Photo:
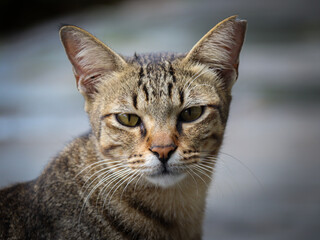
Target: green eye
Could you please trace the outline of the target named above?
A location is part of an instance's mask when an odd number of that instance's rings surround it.
[[[126,126],[130,127],[134,127],[138,125],[140,119],[137,115],[133,114],[117,114],[116,117],[117,121],[123,125]]]
[[[181,112],[179,116],[180,120],[180,121],[185,122],[191,122],[196,120],[197,119],[201,116],[203,111],[203,107],[199,106],[195,106],[197,107],[193,107],[185,109]]]

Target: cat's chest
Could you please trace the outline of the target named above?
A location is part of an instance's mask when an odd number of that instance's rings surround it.
[[[182,199],[176,196],[169,196],[165,194],[162,195],[149,193],[144,199],[137,197],[137,196],[129,198],[123,195],[121,201],[114,201],[104,213],[104,218],[107,220],[108,224],[112,224],[114,230],[131,236],[139,236],[143,239],[166,239],[182,239],[186,240],[191,239],[200,239],[204,208],[204,200],[198,195],[198,199],[191,195],[187,198]]]

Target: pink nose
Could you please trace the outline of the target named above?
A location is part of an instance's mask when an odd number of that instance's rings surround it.
[[[173,144],[167,145],[155,145],[150,147],[150,149],[159,159],[162,163],[166,163],[170,157],[173,152],[174,152],[177,147],[172,143]]]
[[[153,134],[150,142],[150,146],[149,150],[158,157],[159,160],[164,164],[168,161],[171,155],[177,148],[175,144],[173,139],[168,132],[162,131],[163,132],[158,132]]]

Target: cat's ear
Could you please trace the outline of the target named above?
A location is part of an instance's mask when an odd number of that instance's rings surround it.
[[[68,57],[73,67],[74,74],[76,78],[78,90],[85,96],[89,96],[93,94],[97,91],[96,86],[102,76],[106,74],[112,74],[113,71],[121,70],[126,64],[125,60],[96,38],[94,36],[82,29],[74,26],[63,26],[60,30],[60,37]]]
[[[201,39],[198,42],[185,57],[184,61],[189,62],[197,62],[205,65],[217,72],[218,72],[224,82],[223,83],[227,89],[231,89],[238,76],[239,55],[241,50],[244,39],[247,21],[238,19],[237,16],[232,16],[222,21],[213,28]]]

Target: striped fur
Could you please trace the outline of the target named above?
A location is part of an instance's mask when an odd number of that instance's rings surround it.
[[[39,178],[33,181],[16,185],[0,191],[0,239],[171,239],[201,239],[206,196],[227,122],[231,97],[231,88],[238,75],[238,63],[239,53],[243,42],[246,22],[231,16],[219,24],[200,40],[188,54],[161,53],[157,54],[137,54],[127,58],[119,55],[86,31],[74,26],[65,26],[60,31],[61,39],[73,68],[79,90],[85,98],[85,109],[88,114],[92,128],[90,133],[74,140],[48,165]],[[201,107],[202,114],[192,122],[182,122],[180,113],[192,107]],[[135,126],[129,127],[118,122],[117,114],[136,114],[140,119]]]

